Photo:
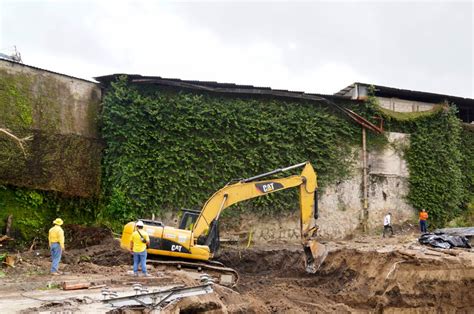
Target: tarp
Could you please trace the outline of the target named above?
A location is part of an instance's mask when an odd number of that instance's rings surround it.
[[[470,248],[471,247],[467,238],[463,236],[450,235],[440,232],[435,233],[426,233],[420,236],[419,241],[421,244],[430,245],[434,247],[442,248],[447,249],[451,248],[456,247]]]
[[[438,229],[433,232],[436,233],[444,233],[450,235],[454,235],[468,237],[474,237],[474,227],[461,227],[459,228],[448,228]]]

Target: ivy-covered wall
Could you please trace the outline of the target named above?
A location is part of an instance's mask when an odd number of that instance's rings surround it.
[[[320,187],[342,180],[349,176],[352,160],[351,149],[360,139],[360,128],[341,114],[320,103],[287,101],[261,97],[241,97],[170,90],[161,87],[129,85],[124,77],[110,86],[104,97],[102,120],[102,134],[107,144],[103,160],[103,190],[106,196],[107,204],[104,214],[124,220],[181,208],[200,208],[209,196],[232,179],[248,177],[282,167],[310,160],[318,171]],[[241,204],[240,209],[271,213],[293,210],[299,206],[295,191],[287,191]]]
[[[6,216],[13,214],[16,234],[29,239],[45,231],[56,216],[64,217],[67,223],[104,224],[119,229],[125,221],[154,213],[158,215],[184,207],[198,209],[210,195],[232,179],[246,177],[310,159],[318,172],[320,186],[328,192],[324,194],[327,204],[337,203],[336,208],[327,208],[350,220],[355,227],[358,220],[358,200],[362,199],[359,168],[354,161],[360,160],[361,127],[333,108],[323,103],[257,96],[240,96],[180,90],[148,85],[132,85],[124,78],[108,86],[100,111],[98,85],[27,67],[0,62],[0,127],[8,129],[19,137],[34,136],[27,146],[26,158],[13,140],[0,135],[0,229],[4,226]],[[344,104],[368,118],[378,114],[384,116],[386,130],[410,134],[410,146],[399,148],[407,161],[410,173],[407,203],[417,209],[424,207],[429,211],[432,225],[442,226],[449,222],[459,225],[468,224],[474,213],[474,137],[472,127],[462,126],[455,115],[455,109],[440,105],[431,111],[422,113],[396,113],[378,108],[376,100],[371,97],[365,105]],[[240,204],[224,214],[231,215],[241,212],[265,214],[269,217],[294,211],[298,208],[296,191],[289,190]],[[382,150],[387,143],[386,137],[368,133],[369,149]],[[394,198],[399,194],[383,195],[383,189],[370,187],[370,197]],[[391,188],[399,186],[396,181],[370,178],[371,185],[387,181],[385,185]],[[352,191],[354,197],[347,201],[341,191]]]
[[[25,143],[23,152],[17,142],[6,133],[0,131],[0,233],[3,233],[7,217],[13,215],[12,233],[16,238],[31,239],[35,237],[45,237],[47,229],[56,215],[62,215],[67,223],[92,223],[95,219],[93,214],[97,209],[97,202],[100,192],[100,163],[103,144],[99,137],[97,121],[100,107],[101,90],[97,84],[50,72],[5,60],[0,60],[0,128],[9,132],[19,138],[31,137]]]
[[[462,122],[455,116],[457,111],[454,105],[442,104],[430,111],[417,113],[398,113],[387,110],[379,110],[385,119],[387,129],[401,131],[410,134],[410,146],[405,149],[405,157],[408,163],[410,175],[409,180],[409,192],[407,201],[420,211],[424,207],[430,214],[430,225],[438,227],[444,226],[456,217],[466,214],[472,204],[474,193],[472,177],[474,173],[473,160],[473,133],[466,128],[463,132]]]
[[[172,90],[152,85],[131,85],[124,77],[110,86],[104,99],[102,130],[107,146],[103,160],[105,207],[103,214],[124,220],[180,208],[199,208],[212,193],[231,179],[250,176],[283,166],[309,159],[318,171],[321,188],[350,179],[361,144],[360,127],[330,108],[314,102],[290,101],[265,97],[242,97]],[[460,140],[469,141],[471,137],[462,132],[460,120],[456,116],[456,109],[441,104],[430,111],[421,113],[398,113],[380,108],[373,96],[362,106],[349,105],[368,118],[376,114],[385,117],[387,130],[410,134],[410,145],[397,148],[407,161],[410,175],[406,184],[403,177],[401,184],[410,187],[405,202],[417,209],[425,208],[431,213],[430,226],[442,226],[467,210],[472,193],[469,184],[473,171],[469,158],[473,150],[467,150]],[[266,214],[293,211],[297,206],[297,199],[292,190],[242,204],[236,208]],[[384,137],[369,133],[369,149],[382,149],[388,143]],[[369,213],[386,210],[383,208],[369,208]],[[372,192],[380,187],[369,186]],[[395,188],[399,183],[390,181]],[[379,183],[370,181],[371,186]],[[378,225],[375,220],[370,225]]]

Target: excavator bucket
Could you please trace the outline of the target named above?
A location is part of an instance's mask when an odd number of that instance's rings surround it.
[[[328,253],[326,248],[323,244],[319,243],[315,240],[308,240],[304,246],[306,267],[306,272],[312,274],[316,273],[326,258]]]

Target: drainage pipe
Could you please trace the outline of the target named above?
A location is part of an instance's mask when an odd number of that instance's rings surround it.
[[[362,221],[362,228],[363,232],[367,232],[368,212],[368,195],[367,172],[367,159],[366,136],[366,131],[365,127],[362,127],[362,144],[363,178],[363,198]]]

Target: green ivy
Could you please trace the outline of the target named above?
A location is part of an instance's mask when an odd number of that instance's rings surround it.
[[[452,219],[460,215],[467,205],[466,201],[469,189],[466,176],[473,171],[472,165],[468,165],[469,161],[468,151],[461,142],[462,129],[461,122],[456,115],[457,111],[455,106],[445,104],[435,106],[431,111],[420,113],[397,113],[384,109],[379,110],[386,120],[388,130],[410,133],[410,146],[406,149],[405,154],[410,173],[408,201],[418,210],[425,208],[429,212],[431,226],[443,226]],[[464,162],[466,168],[462,167]]]
[[[15,239],[15,244],[31,244],[31,239],[36,238],[41,242],[46,242],[48,229],[52,226],[52,222],[55,218],[60,217],[65,221],[65,225],[72,224],[79,224],[90,225],[95,223],[98,210],[99,202],[97,198],[89,198],[69,197],[60,193],[36,190],[5,185],[0,185],[0,230],[3,230],[8,216],[12,215],[12,235]]]
[[[464,124],[464,126],[461,135],[461,152],[463,157],[461,161],[461,168],[464,175],[463,178],[463,185],[466,192],[464,203],[468,204],[471,203],[471,206],[474,207],[474,125],[470,125]]]
[[[103,190],[105,194],[106,214],[121,220],[132,217],[182,208],[200,208],[207,198],[232,179],[248,177],[284,166],[310,160],[318,172],[320,186],[340,181],[349,176],[351,171],[352,148],[360,142],[360,128],[354,123],[323,104],[312,102],[294,102],[266,98],[225,96],[169,90],[158,88],[131,85],[123,78],[111,84],[104,97],[102,119],[102,134],[107,144],[103,159]],[[261,212],[265,208],[270,212],[293,210],[297,207],[297,196],[292,192],[280,193],[241,204],[241,208]]]

